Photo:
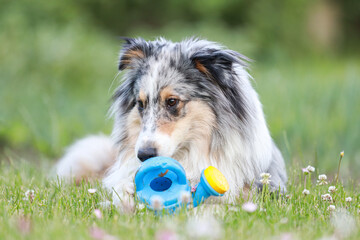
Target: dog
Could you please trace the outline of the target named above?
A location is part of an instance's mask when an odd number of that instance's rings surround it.
[[[134,176],[141,163],[152,157],[159,156],[171,157],[179,161],[186,171],[187,177],[193,186],[199,181],[201,170],[211,165],[219,169],[227,178],[230,188],[223,198],[225,202],[234,203],[239,196],[249,190],[250,186],[262,187],[260,180],[261,173],[271,173],[270,189],[285,192],[287,177],[283,157],[271,137],[265,120],[263,110],[257,94],[251,84],[251,77],[248,72],[249,59],[216,43],[196,38],[187,39],[180,42],[172,42],[162,38],[152,41],[146,41],[140,38],[125,38],[118,65],[119,71],[125,71],[122,84],[118,87],[113,96],[113,103],[109,113],[114,117],[114,125],[111,138],[104,136],[91,136],[80,140],[70,147],[56,166],[56,173],[63,178],[80,180],[84,178],[100,177],[104,175],[103,183],[106,188],[113,192],[113,203],[121,208],[134,194]]]

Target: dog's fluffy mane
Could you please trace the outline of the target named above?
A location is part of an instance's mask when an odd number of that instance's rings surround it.
[[[131,150],[129,154],[129,147],[126,143],[129,125],[128,118],[131,110],[136,104],[136,87],[137,81],[142,74],[148,70],[151,59],[165,64],[159,71],[167,72],[175,70],[183,74],[185,83],[188,89],[182,89],[193,93],[191,97],[206,102],[215,114],[216,124],[211,130],[211,139],[208,160],[203,149],[198,149],[196,142],[202,142],[201,135],[194,135],[192,144],[187,145],[177,157],[185,168],[190,179],[196,182],[202,169],[210,164],[219,168],[229,181],[233,195],[237,195],[244,185],[258,184],[261,172],[269,172],[272,176],[272,187],[285,189],[286,175],[284,168],[282,156],[273,142],[268,131],[260,102],[249,80],[250,76],[246,70],[246,58],[238,53],[224,48],[216,43],[192,38],[178,43],[173,43],[162,38],[151,42],[139,38],[135,39],[127,39],[120,56],[119,70],[129,69],[124,77],[124,81],[113,96],[114,102],[111,113],[115,118],[115,124],[112,136],[119,148],[119,158],[105,180],[105,186],[112,188],[120,181],[119,171],[126,160],[132,158],[136,159],[135,151]],[[129,51],[138,56],[130,60]],[[169,79],[167,84],[175,84]],[[135,170],[137,166],[130,169]],[[134,161],[138,165],[138,161]]]
[[[261,188],[260,175],[263,171],[272,174],[271,183],[272,190],[279,189],[285,192],[286,172],[282,156],[272,139],[268,130],[260,101],[250,82],[251,78],[247,71],[248,59],[235,51],[229,50],[218,44],[210,41],[193,38],[175,43],[161,38],[154,41],[146,41],[140,38],[132,39],[126,38],[125,43],[120,53],[119,70],[126,70],[122,83],[113,96],[113,104],[110,111],[115,120],[112,136],[116,151],[117,158],[104,180],[104,185],[116,193],[115,197],[121,195],[126,190],[128,182],[133,182],[134,175],[140,164],[135,152],[134,145],[140,130],[140,121],[133,116],[132,111],[136,105],[139,88],[139,79],[155,66],[157,74],[164,76],[162,82],[154,80],[151,87],[155,91],[164,86],[170,85],[193,100],[202,101],[211,111],[206,112],[209,121],[203,119],[197,123],[193,123],[194,128],[184,144],[178,149],[173,157],[183,165],[191,182],[196,183],[199,179],[202,169],[210,165],[217,166],[227,179],[231,188],[226,198],[232,201],[239,195],[243,188],[253,184]],[[174,75],[182,78],[165,77]]]

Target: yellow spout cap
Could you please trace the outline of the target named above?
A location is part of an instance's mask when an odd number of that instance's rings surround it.
[[[212,166],[210,166],[204,170],[204,174],[206,179],[212,188],[217,192],[221,194],[223,194],[229,190],[229,185],[224,175],[216,168]]]

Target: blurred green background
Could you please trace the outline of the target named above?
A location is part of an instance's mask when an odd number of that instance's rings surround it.
[[[219,42],[252,58],[251,72],[255,78],[254,85],[260,96],[272,135],[280,147],[289,166],[297,167],[309,164],[315,165],[321,172],[335,172],[340,151],[345,150],[342,170],[343,174],[359,178],[360,164],[360,1],[354,0],[333,1],[307,0],[231,0],[227,1],[215,0],[156,0],[152,1],[130,0],[86,0],[70,1],[20,0],[14,1],[0,0],[0,153],[4,156],[15,153],[30,160],[34,159],[34,154],[55,161],[71,142],[88,134],[101,132],[110,133],[112,121],[106,118],[112,92],[117,85],[117,59],[121,44],[119,36],[141,37],[152,40],[160,35],[175,41],[191,36],[196,36]]]

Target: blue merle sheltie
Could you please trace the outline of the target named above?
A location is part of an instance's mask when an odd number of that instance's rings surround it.
[[[113,203],[120,207],[124,205],[124,201],[132,198],[134,193],[134,175],[141,163],[154,156],[167,156],[178,160],[185,169],[190,182],[195,185],[198,181],[202,170],[210,165],[215,166],[225,175],[231,188],[222,199],[233,203],[236,197],[247,191],[254,184],[261,188],[260,174],[264,172],[271,174],[270,188],[285,191],[287,178],[284,162],[281,154],[270,135],[258,96],[251,84],[251,77],[247,70],[248,58],[211,41],[192,38],[179,42],[172,42],[162,38],[152,41],[146,41],[140,38],[126,38],[120,54],[118,67],[120,72],[125,71],[121,83],[113,95],[113,102],[110,112],[114,119],[114,127],[111,137],[101,136],[90,136],[76,142],[67,151],[56,167],[57,174],[64,178],[74,178],[78,180],[83,178],[102,177],[104,186],[113,192]]]

